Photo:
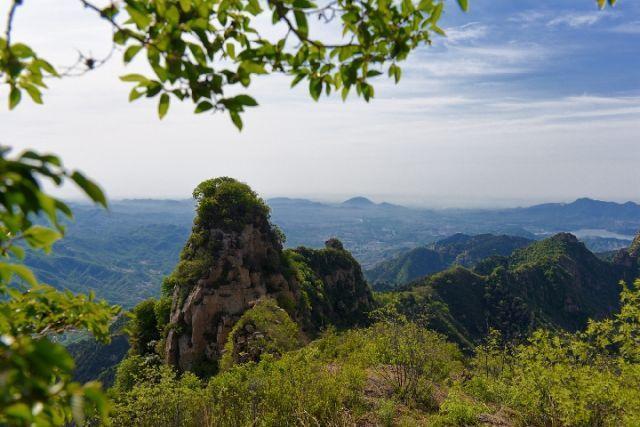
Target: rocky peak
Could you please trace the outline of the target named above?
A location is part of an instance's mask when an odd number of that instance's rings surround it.
[[[310,315],[315,311],[335,313],[334,306],[349,307],[343,311],[359,315],[371,305],[371,293],[362,276],[359,266],[336,239],[330,250],[335,256],[326,258],[321,271],[309,265],[307,259],[292,260],[293,251],[283,252],[280,232],[270,223],[268,206],[246,185],[230,178],[218,178],[202,182],[193,193],[197,204],[192,233],[182,253],[180,262],[164,284],[164,292],[171,293],[173,300],[169,326],[165,344],[164,355],[166,362],[185,370],[191,370],[206,374],[215,371],[233,327],[243,314],[265,298],[271,298],[310,334],[322,325]],[[309,275],[317,275],[328,298],[315,300],[307,295],[311,290],[305,286],[305,278]],[[336,285],[347,292],[333,292]],[[306,249],[308,255],[319,251]]]

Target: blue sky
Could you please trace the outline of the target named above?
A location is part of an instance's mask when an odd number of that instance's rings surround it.
[[[409,204],[435,206],[490,206],[523,205],[544,201],[567,201],[584,196],[613,200],[640,200],[640,146],[640,1],[619,0],[615,8],[599,11],[592,0],[471,0],[469,13],[461,13],[450,0],[442,24],[449,37],[434,36],[433,46],[420,48],[407,60],[399,86],[381,78],[376,84],[376,99],[369,104],[354,98],[345,103],[336,98],[310,101],[303,86],[290,91],[288,78],[281,76],[261,78],[251,90],[262,106],[246,115],[244,132],[238,133],[224,115],[193,116],[190,106],[176,106],[162,122],[155,117],[155,104],[145,102],[127,103],[128,87],[116,78],[127,71],[117,59],[85,77],[53,83],[43,106],[22,105],[17,112],[0,111],[1,143],[59,153],[70,166],[79,167],[99,181],[111,197],[187,197],[199,180],[227,174],[248,182],[264,196],[300,196],[333,201],[355,195]],[[16,19],[16,38],[31,44],[58,65],[73,62],[76,48],[99,55],[108,50],[109,29],[72,1],[41,0],[36,4],[27,1]],[[71,197],[75,194],[66,188],[62,194]]]
[[[637,94],[640,83],[638,44],[640,33],[640,2],[620,1],[616,7],[600,11],[593,6],[595,2],[580,0],[548,1],[533,1],[479,0],[472,3],[472,10],[465,15],[452,8],[445,18],[444,25],[468,32],[469,36],[463,44],[477,50],[484,45],[511,47],[522,53],[520,67],[513,63],[513,73],[507,73],[509,67],[505,67],[505,74],[479,79],[483,83],[495,83],[524,96],[538,97],[580,94],[584,93],[606,96]]]

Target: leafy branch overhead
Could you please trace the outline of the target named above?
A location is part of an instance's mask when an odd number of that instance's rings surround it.
[[[445,35],[438,25],[444,6],[443,0],[333,0],[320,4],[307,0],[127,0],[100,7],[86,0],[78,0],[87,8],[111,24],[114,30],[113,41],[122,51],[125,64],[144,54],[152,71],[148,75],[128,74],[120,79],[134,84],[130,94],[130,100],[146,97],[158,97],[158,113],[161,118],[168,112],[171,97],[183,101],[189,99],[194,103],[196,112],[227,110],[238,128],[243,127],[240,115],[246,107],[258,106],[257,102],[249,95],[229,95],[232,86],[248,87],[253,77],[260,74],[283,73],[292,77],[292,86],[306,80],[311,97],[317,100],[323,92],[340,91],[344,99],[353,90],[367,101],[375,95],[371,80],[385,71],[398,82],[401,74],[399,64],[414,49],[423,44],[431,44],[431,34]],[[0,73],[10,88],[9,105],[13,109],[21,100],[24,91],[37,103],[42,103],[41,91],[45,88],[45,77],[60,75],[50,63],[41,58],[27,45],[11,42],[11,25],[14,15],[22,2],[15,0],[12,5],[5,38],[0,39]],[[280,34],[275,37],[264,35],[258,23],[259,17],[266,14],[270,16],[272,24]],[[315,38],[312,23],[332,28],[335,35],[327,39]],[[467,10],[467,0],[458,0],[460,7]],[[96,63],[87,61],[85,67],[92,68]]]
[[[444,0],[330,0],[320,3],[304,0],[135,0],[113,1],[104,8],[86,0],[77,0],[112,26],[114,47],[122,51],[124,64],[142,55],[152,70],[145,75],[131,73],[120,78],[134,84],[129,97],[130,101],[143,97],[158,97],[158,113],[161,119],[168,111],[171,99],[190,100],[195,104],[195,112],[228,111],[235,126],[242,128],[241,113],[248,107],[258,106],[257,102],[249,95],[229,95],[238,92],[233,86],[248,88],[254,75],[283,73],[292,77],[292,87],[305,80],[312,98],[318,100],[321,95],[339,91],[344,99],[353,90],[367,101],[374,96],[373,78],[386,72],[397,83],[401,76],[400,63],[417,47],[430,44],[432,34],[444,36],[444,31],[438,26],[445,4]],[[60,73],[48,62],[37,55],[28,45],[11,42],[13,17],[24,0],[12,0],[4,38],[0,38],[0,76],[9,87],[9,107],[13,108],[21,101],[23,91],[36,103],[42,103],[42,89],[46,88],[44,78],[74,75],[70,73]],[[80,55],[78,62],[87,71],[103,64],[111,54],[100,60]],[[278,36],[271,36],[275,31],[257,23],[263,15],[268,15]],[[616,0],[596,0],[600,7],[614,4]],[[456,0],[462,10],[468,10],[468,0]],[[313,35],[321,32],[332,36],[320,38]],[[324,26],[331,31],[316,31]]]

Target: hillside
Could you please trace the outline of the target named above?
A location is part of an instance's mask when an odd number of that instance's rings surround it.
[[[499,255],[503,256],[510,255],[514,250],[529,245],[532,241],[522,237],[485,234],[472,236],[459,233],[429,245],[410,250],[389,261],[385,261],[378,264],[373,268],[364,272],[375,290],[391,289],[408,283],[423,276],[444,270],[453,265],[471,266],[487,257]]]
[[[94,291],[98,297],[128,308],[147,298],[158,295],[159,286],[163,277],[170,273],[178,259],[180,251],[189,234],[188,219],[192,217],[193,205],[191,201],[133,200],[112,203],[108,211],[87,205],[73,204],[74,219],[68,223],[65,238],[55,244],[51,255],[46,255],[40,252],[29,252],[26,261],[42,281],[58,288],[79,292]]]
[[[472,270],[457,266],[415,282],[410,289],[399,293],[398,308],[413,317],[430,311],[432,326],[459,342],[476,341],[485,335],[489,328],[499,329],[506,337],[523,337],[536,328],[543,327],[573,331],[584,328],[588,319],[601,319],[614,313],[619,307],[620,280],[631,281],[637,272],[638,255],[624,249],[616,261],[608,262],[597,257],[572,235],[567,233],[561,233],[552,237],[532,244],[516,251],[508,257],[490,257],[481,262]],[[623,258],[628,262],[622,263]]]

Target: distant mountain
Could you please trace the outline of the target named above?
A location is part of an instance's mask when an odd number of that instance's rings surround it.
[[[354,197],[342,202],[343,207],[344,206],[351,206],[368,207],[375,206],[376,204],[370,200],[364,197]]]
[[[423,312],[431,312],[432,325],[459,342],[467,345],[485,335],[489,327],[500,330],[509,337],[522,337],[537,327],[560,328],[572,331],[583,328],[588,320],[602,318],[617,310],[619,302],[620,280],[630,281],[637,275],[640,268],[639,253],[632,250],[622,250],[614,262],[608,262],[598,258],[571,234],[561,233],[515,251],[508,257],[493,256],[479,263],[473,270],[457,266],[415,282],[410,290],[400,293],[400,305],[406,313],[413,315]]]
[[[472,236],[458,233],[423,247],[419,247],[405,252],[393,259],[379,263],[372,269],[365,271],[366,276],[374,288],[379,290],[393,288],[410,282],[416,279],[448,268],[453,265],[471,266],[488,257],[498,255],[510,255],[514,250],[528,245],[533,241],[522,237],[486,234]]]
[[[527,208],[521,209],[529,215],[539,214],[540,215],[559,215],[566,218],[587,216],[592,217],[609,218],[613,217],[635,219],[640,215],[640,205],[630,201],[625,203],[620,203],[601,201],[588,198],[580,198],[570,203],[550,203],[537,205]]]
[[[631,240],[627,239],[621,239],[610,237],[599,237],[585,236],[579,238],[591,251],[595,253],[612,251],[616,251],[620,249],[627,248],[631,244]]]
[[[585,198],[580,198],[571,203],[550,203],[537,205],[525,208],[510,209],[502,211],[499,216],[502,220],[517,222],[522,225],[539,226],[543,225],[548,229],[563,230],[570,231],[584,229],[601,229],[634,236],[640,227],[640,205],[633,202],[619,203],[602,201]]]

